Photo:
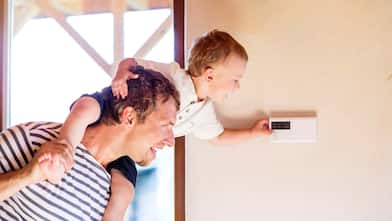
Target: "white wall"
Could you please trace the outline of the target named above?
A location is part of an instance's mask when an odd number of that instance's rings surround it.
[[[215,147],[191,137],[187,137],[186,158],[186,205],[187,221],[203,221],[218,220],[231,221],[244,220],[293,221],[320,221],[391,221],[392,216],[392,79],[387,79],[392,73],[392,1],[382,0],[337,0],[323,1],[301,0],[292,1],[288,0],[254,0],[187,0],[186,4],[187,24],[186,33],[188,46],[195,37],[213,28],[219,28],[230,32],[247,48],[250,58],[248,70],[242,83],[240,92],[227,102],[218,106],[222,121],[229,127],[248,126],[264,112],[279,110],[313,110],[317,112],[319,123],[319,136],[317,144],[296,145],[292,144],[268,144],[262,139],[235,146]]]

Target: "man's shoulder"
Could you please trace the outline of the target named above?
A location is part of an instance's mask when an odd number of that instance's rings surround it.
[[[58,133],[62,126],[62,123],[53,122],[35,121],[37,122],[32,122],[20,123],[16,125],[10,127],[2,131],[3,134],[8,132],[21,131],[27,133],[44,131],[52,133]]]
[[[39,146],[43,143],[52,140],[56,139],[59,136],[61,127],[62,127],[62,123],[55,122],[39,121],[34,121],[36,122],[32,122],[22,123],[9,128],[8,129],[8,130],[20,132],[24,140],[30,141],[33,145],[34,146]]]
[[[19,124],[11,128],[18,127],[19,127],[23,128],[28,131],[33,132],[45,131],[49,132],[58,133],[61,128],[63,124],[62,123],[46,121],[36,121],[32,122],[28,122]]]
[[[37,151],[41,145],[41,144],[54,139],[58,137],[59,131],[61,127],[61,124],[52,122],[29,122],[19,124],[2,131],[0,135],[0,167],[2,168],[3,172],[8,171],[14,171],[21,168],[31,160],[34,155],[35,151]]]

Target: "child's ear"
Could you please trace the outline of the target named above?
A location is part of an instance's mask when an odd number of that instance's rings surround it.
[[[121,115],[121,123],[126,125],[128,127],[132,127],[136,124],[137,116],[136,112],[133,108],[128,106],[129,107],[124,108],[124,109]]]
[[[207,66],[204,71],[204,75],[206,78],[206,79],[208,82],[214,79],[214,71],[212,67],[208,66]]]

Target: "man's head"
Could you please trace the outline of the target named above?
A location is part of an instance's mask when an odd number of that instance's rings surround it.
[[[122,129],[118,137],[124,147],[124,152],[128,153],[132,152],[135,161],[142,165],[146,165],[152,161],[155,157],[156,148],[161,148],[166,145],[170,146],[174,145],[173,127],[176,119],[176,113],[179,108],[179,95],[174,85],[160,73],[138,67],[133,72],[139,74],[139,78],[128,80],[128,96],[123,99],[118,99],[114,98],[110,87],[103,90],[102,93],[104,101],[104,109],[101,123],[109,126],[113,125],[121,127]]]
[[[221,100],[229,94],[239,88],[239,81],[242,77],[245,71],[248,58],[247,52],[242,45],[238,42],[229,34],[226,32],[214,30],[207,33],[196,40],[191,49],[188,61],[189,64],[187,73],[194,78],[201,78],[206,85],[204,86],[207,90],[208,97],[216,101]]]

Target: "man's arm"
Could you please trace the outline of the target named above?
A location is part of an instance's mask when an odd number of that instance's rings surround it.
[[[123,220],[125,213],[127,208],[132,201],[134,194],[134,187],[132,183],[127,180],[125,176],[123,176],[119,170],[113,169],[111,171],[112,180],[111,183],[111,195],[107,207],[105,210],[103,221],[107,221],[114,220],[112,221]]]
[[[37,163],[27,164],[24,168],[18,170],[2,174],[0,174],[0,201],[6,200],[8,198],[13,195],[20,190],[28,185],[39,182],[41,179],[41,177]]]
[[[229,129],[225,128],[223,132],[218,136],[210,140],[211,143],[220,145],[231,144],[236,144],[244,142],[248,140],[256,138],[265,135],[271,135],[271,131],[269,127],[269,123],[268,120],[259,120],[252,128],[242,129]]]
[[[73,163],[73,155],[68,144],[65,142],[59,142],[54,146],[46,143],[42,145],[40,149],[36,153],[32,160],[21,169],[0,174],[0,202],[8,198],[28,185],[37,183],[46,180],[57,180],[58,173],[62,174],[70,170]],[[43,159],[51,159],[44,162],[39,162]]]

